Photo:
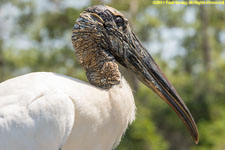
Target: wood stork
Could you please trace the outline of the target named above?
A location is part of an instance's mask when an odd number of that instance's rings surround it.
[[[113,8],[106,6],[99,5],[90,7],[81,13],[74,26],[72,32],[72,41],[77,59],[86,72],[90,84],[74,78],[55,73],[42,72],[32,73],[28,74],[5,81],[0,84],[0,150],[57,150],[61,149],[68,150],[111,150],[117,146],[128,125],[134,121],[136,108],[131,90],[127,82],[121,75],[116,62],[135,73],[139,79],[161,97],[177,114],[183,122],[196,142],[198,142],[198,132],[197,127],[191,114],[186,106],[173,87],[161,71],[151,56],[143,46],[131,29],[126,18],[118,11]]]

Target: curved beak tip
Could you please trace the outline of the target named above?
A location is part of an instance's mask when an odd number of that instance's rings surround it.
[[[197,133],[197,135],[194,140],[195,140],[195,144],[198,144],[199,142],[199,135]]]

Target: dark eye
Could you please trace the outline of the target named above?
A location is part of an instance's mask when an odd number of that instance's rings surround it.
[[[115,23],[116,23],[118,27],[124,26],[124,21],[122,17],[118,16],[115,18]]]

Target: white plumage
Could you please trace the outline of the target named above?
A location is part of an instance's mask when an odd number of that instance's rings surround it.
[[[135,106],[132,93],[125,79],[122,79],[120,84],[114,86],[108,90],[104,90],[93,86],[77,79],[54,73],[39,72],[41,73],[32,73],[11,79],[0,84],[0,150],[58,150],[65,143],[62,149],[65,150],[110,150],[119,143],[121,136],[125,131],[129,123],[133,121],[135,117]]]

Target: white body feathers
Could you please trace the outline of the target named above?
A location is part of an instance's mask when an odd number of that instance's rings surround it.
[[[131,89],[123,77],[121,83],[112,87],[111,89],[107,90],[100,89],[82,81],[69,77],[60,74],[40,72],[41,73],[32,73],[8,80],[0,84],[0,150],[58,150],[62,147],[63,150],[110,150],[115,146],[119,144],[120,140],[128,125],[130,123],[135,119],[135,105]]]

